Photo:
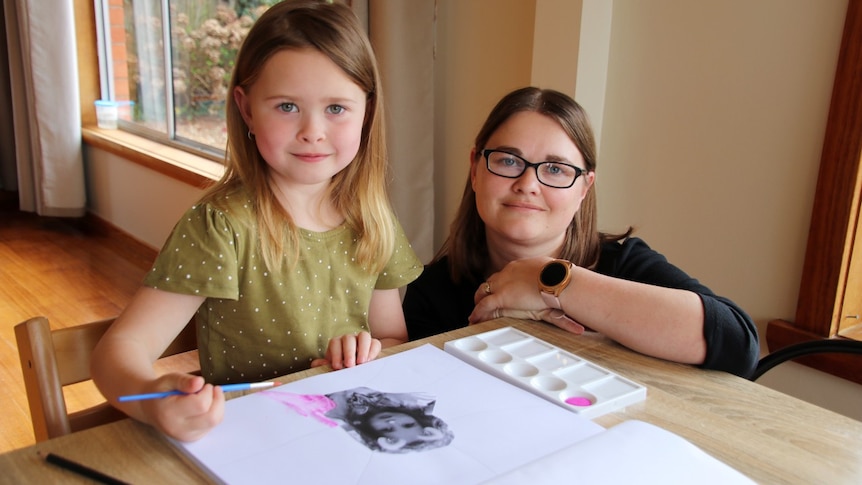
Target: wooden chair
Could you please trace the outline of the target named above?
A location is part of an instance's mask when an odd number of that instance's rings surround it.
[[[127,416],[106,402],[72,413],[68,413],[63,390],[64,387],[90,379],[89,363],[91,354],[96,344],[115,319],[109,319],[52,331],[46,317],[34,317],[15,326],[15,333],[35,437],[38,442],[121,419]],[[169,356],[197,349],[195,324],[191,321],[171,344],[161,357]]]

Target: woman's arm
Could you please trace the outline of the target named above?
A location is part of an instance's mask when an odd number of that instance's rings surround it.
[[[700,364],[704,362],[707,350],[704,335],[704,308],[699,296],[695,292],[640,283],[603,275],[582,268],[574,267],[570,283],[559,296],[562,309],[574,320],[634,350],[653,356],[683,363]],[[473,323],[493,318],[495,309],[498,316],[506,315],[513,310],[517,312],[540,312],[548,308],[538,290],[538,275],[541,269],[552,258],[532,258],[512,262],[488,279],[492,293],[488,294],[482,286],[476,292],[477,304],[470,318]],[[544,319],[554,324],[552,319]]]
[[[704,310],[700,297],[691,291],[645,284],[599,274],[576,266],[573,270],[573,282],[560,295],[563,310],[573,318],[627,347],[645,354],[682,363],[701,364],[705,360],[707,348],[704,332]]]
[[[674,361],[697,364],[704,368],[730,372],[743,377],[749,376],[757,364],[760,348],[756,325],[748,314],[732,301],[718,295],[674,265],[639,238],[629,237],[624,242],[604,242],[598,263],[592,272],[575,267],[570,285],[560,297],[561,305],[570,317],[640,352]],[[502,315],[543,320],[575,333],[578,328],[558,318],[549,318],[553,313],[538,295],[538,273],[549,258],[539,258],[525,263],[513,264],[490,278],[493,293],[507,293],[502,299],[481,303],[471,317],[475,322],[493,317],[494,306],[503,305]],[[476,302],[483,299],[483,284],[473,295]]]

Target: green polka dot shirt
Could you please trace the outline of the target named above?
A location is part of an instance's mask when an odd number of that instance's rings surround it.
[[[375,274],[364,273],[354,259],[357,240],[353,230],[346,226],[320,233],[301,229],[299,262],[291,269],[284,269],[279,277],[268,270],[261,256],[251,201],[246,193],[239,192],[225,199],[224,210],[208,204],[198,204],[188,210],[174,228],[144,282],[146,286],[177,293],[206,296],[196,315],[197,334],[202,374],[208,381],[217,384],[262,380],[309,368],[311,360],[324,356],[329,340],[333,337],[368,329],[368,311],[373,289],[392,289],[404,286],[418,277],[423,268],[399,224],[394,253],[382,272]]]

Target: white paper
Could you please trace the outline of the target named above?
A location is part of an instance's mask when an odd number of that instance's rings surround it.
[[[487,481],[486,485],[560,484],[569,483],[663,485],[686,484],[713,485],[754,484],[752,480],[715,458],[681,437],[663,429],[641,421],[631,420],[612,427],[606,431],[498,477]]]
[[[426,345],[362,365],[301,380],[227,402],[224,421],[201,440],[193,443],[176,443],[217,478],[227,483],[244,483],[435,484],[474,484],[498,476],[604,431],[601,426],[475,368],[431,345]],[[448,445],[430,450],[398,454],[373,451],[359,442],[340,426],[331,427],[314,418],[301,415],[264,393],[288,393],[308,395],[322,395],[364,386],[386,393],[420,393],[434,398],[433,415],[445,421],[454,437]]]

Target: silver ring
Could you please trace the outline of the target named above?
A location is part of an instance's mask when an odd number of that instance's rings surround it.
[[[490,294],[492,293],[490,284],[487,280],[484,284],[484,290],[486,294]]]
[[[496,308],[493,313],[494,318],[496,319],[501,317],[500,313],[500,309],[498,308]]]

